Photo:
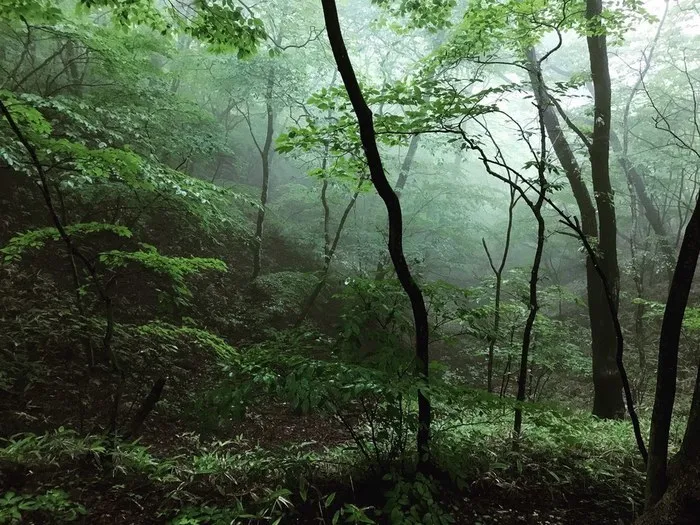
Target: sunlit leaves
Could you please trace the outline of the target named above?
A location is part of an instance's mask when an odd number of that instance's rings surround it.
[[[52,126],[36,108],[29,104],[25,103],[13,93],[5,90],[0,90],[0,98],[11,114],[16,123],[26,129],[27,132],[37,136],[46,137],[52,132]],[[5,133],[9,133],[7,122],[3,119],[0,124],[0,128]]]
[[[190,275],[197,274],[204,271],[214,271],[223,272],[227,271],[226,264],[221,260],[209,258],[183,257],[171,257],[160,254],[154,246],[143,244],[141,250],[132,252],[116,250],[101,253],[99,258],[101,262],[111,269],[123,268],[133,263],[149,271],[169,278],[172,282],[173,290],[177,296],[186,298],[192,295],[185,282],[185,278]]]
[[[186,326],[176,326],[163,321],[154,321],[147,324],[137,326],[133,328],[134,335],[138,335],[143,337],[145,341],[151,344],[156,343],[160,345],[168,344],[173,347],[184,346],[193,346],[211,351],[222,358],[230,359],[234,358],[237,354],[236,350],[219,337],[209,332],[194,327]]]
[[[546,34],[561,35],[568,31],[575,31],[582,35],[605,34],[620,41],[628,29],[638,22],[651,19],[639,2],[623,1],[605,9],[601,17],[595,17],[589,20],[585,16],[585,3],[581,0],[475,0],[470,2],[446,43],[437,52],[433,60],[443,63],[454,63],[471,58],[487,58],[493,55],[502,56],[504,51],[511,52],[514,56],[509,59],[517,63],[527,50],[538,45]],[[557,40],[549,46],[554,49]]]
[[[16,262],[20,260],[23,254],[29,250],[35,250],[43,248],[48,241],[57,241],[62,238],[57,228],[52,227],[31,230],[10,239],[4,247],[0,249],[0,254],[2,254],[5,262]],[[65,231],[69,236],[80,238],[91,234],[102,233],[110,233],[125,238],[130,238],[133,234],[127,227],[105,223],[92,222],[88,223],[82,223],[65,226]]]
[[[160,10],[156,6],[154,0],[80,0],[81,4],[88,8],[106,7],[110,9],[114,22],[126,28],[126,27],[144,25],[165,35],[170,29],[171,25]]]

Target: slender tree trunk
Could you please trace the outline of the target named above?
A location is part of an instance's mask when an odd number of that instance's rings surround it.
[[[660,500],[668,485],[667,474],[668,442],[673,408],[675,400],[679,344],[683,319],[700,251],[700,208],[697,204],[687,226],[668,294],[660,335],[655,398],[651,423],[646,490],[646,506],[650,507]],[[698,439],[692,430],[685,435],[689,439],[684,439],[684,445]],[[693,427],[690,420],[688,430]]]
[[[321,199],[323,210],[324,246],[324,264],[329,257],[329,253],[331,244],[330,231],[330,209],[327,198],[328,180],[324,179],[321,192]],[[325,158],[324,163],[325,165]]]
[[[620,383],[619,372],[615,366],[616,344],[614,326],[607,303],[607,296],[602,282],[589,255],[586,255],[587,304],[591,331],[594,385],[594,402],[593,413],[601,417],[620,417],[624,412],[621,386],[617,391],[615,385]],[[541,73],[535,52],[531,49],[528,53],[529,71],[530,79],[537,102],[542,109],[542,117],[547,134],[557,157],[565,172],[580,213],[582,233],[590,240],[592,245],[598,244],[599,231],[598,222],[598,215],[589,191],[582,177],[582,170],[561,127],[555,108],[551,102],[541,78]],[[611,405],[606,408],[605,399]]]
[[[516,398],[519,404],[515,407],[514,436],[516,440],[520,435],[522,424],[522,409],[521,404],[526,400],[526,388],[528,372],[528,361],[534,325],[539,307],[537,293],[540,268],[545,239],[545,222],[541,212],[545,194],[545,188],[540,188],[540,195],[533,211],[537,221],[537,245],[530,276],[529,289],[529,310],[524,329],[522,344],[517,394]]]
[[[338,17],[337,8],[334,0],[322,0],[326,30],[337,66],[342,78],[359,124],[360,136],[365,152],[372,181],[387,210],[389,225],[389,235],[388,248],[398,278],[411,303],[414,318],[415,332],[416,373],[421,385],[418,390],[418,427],[417,436],[418,468],[420,472],[428,473],[432,463],[430,456],[430,440],[431,406],[427,394],[429,363],[429,330],[426,307],[421,289],[415,281],[406,262],[403,250],[403,220],[400,202],[386,177],[377,145],[372,113],[365,100],[358,82],[343,39]]]
[[[516,202],[516,196],[514,188],[510,188],[510,202],[508,210],[508,220],[506,230],[506,234],[503,252],[499,266],[495,266],[484,237],[482,243],[496,280],[495,285],[494,316],[493,330],[489,340],[489,344],[487,366],[487,392],[493,393],[493,367],[495,346],[498,340],[500,325],[500,308],[502,281],[502,277],[509,251],[513,220],[513,214]]]
[[[253,270],[251,278],[254,279],[258,277],[261,271],[261,266],[263,242],[264,226],[269,190],[270,166],[272,141],[274,132],[274,109],[272,103],[272,99],[274,84],[274,76],[271,72],[267,83],[265,99],[267,120],[266,121],[266,137],[263,146],[259,149],[262,165],[262,179],[260,203],[260,208],[257,215],[256,223],[255,238],[253,244]]]
[[[348,217],[356,202],[360,192],[360,188],[365,179],[363,178],[359,183],[355,192],[352,196],[345,209],[339,223],[334,237],[332,243],[327,242],[324,248],[324,266],[318,282],[312,291],[305,304],[305,306],[294,326],[298,326],[306,319],[319,295],[326,283],[330,268],[331,263],[337,248],[343,230]],[[328,223],[326,219],[324,230],[325,228],[326,238],[328,240]],[[326,183],[324,180],[324,190]],[[325,209],[328,210],[327,203]]]
[[[498,334],[500,326],[500,307],[502,278],[502,272],[498,271],[495,275],[496,280],[495,285],[494,314],[493,332],[489,340],[489,344],[487,362],[487,390],[490,394],[493,392],[493,369],[495,348],[498,338]]]

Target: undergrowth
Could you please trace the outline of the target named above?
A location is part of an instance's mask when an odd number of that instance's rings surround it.
[[[21,434],[1,442],[0,463],[7,474],[2,480],[6,491],[0,502],[0,523],[14,523],[49,515],[52,523],[68,522],[91,517],[90,502],[81,486],[108,479],[110,484],[135,497],[137,490],[157,494],[155,514],[171,524],[279,523],[314,519],[321,523],[453,523],[460,512],[450,504],[454,493],[472,496],[485,486],[497,486],[509,491],[527,491],[534,487],[546,487],[551,493],[608,494],[618,502],[626,502],[631,513],[639,500],[643,476],[640,459],[630,452],[635,450],[628,422],[599,421],[587,415],[546,410],[534,410],[515,449],[509,433],[510,411],[502,409],[472,411],[458,428],[438,418],[433,450],[440,474],[427,478],[403,467],[413,463],[414,450],[407,446],[406,457],[387,466],[381,478],[352,439],[340,446],[315,449],[308,443],[290,444],[283,448],[267,449],[240,438],[224,441],[206,440],[194,432],[178,435],[179,451],[169,456],[159,455],[145,443],[118,440],[106,435],[81,436],[74,430],[63,428],[41,434]],[[13,487],[32,487],[27,492]]]

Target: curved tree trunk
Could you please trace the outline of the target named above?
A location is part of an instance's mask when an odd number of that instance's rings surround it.
[[[412,136],[407,152],[402,163],[396,185],[395,184],[394,190],[399,198],[408,180],[408,176],[416,154],[419,145],[420,135],[417,134]],[[375,271],[375,279],[378,280],[384,278],[386,272],[386,268],[388,264],[388,258],[381,256]]]
[[[700,251],[700,211],[697,205],[687,226],[669,291],[660,334],[656,389],[649,443],[649,459],[647,467],[646,502],[647,507],[651,507],[661,499],[668,485],[667,472],[668,441],[675,396],[679,345],[683,319]],[[692,431],[694,425],[693,416],[697,417],[697,407],[695,402],[683,445],[685,449],[680,452],[688,459],[696,457],[699,447],[697,433]]]
[[[414,318],[416,353],[416,374],[426,388],[428,381],[429,349],[429,331],[426,307],[421,289],[415,281],[406,262],[403,250],[403,220],[400,202],[386,177],[377,145],[372,113],[365,100],[346,49],[341,30],[335,0],[322,0],[326,30],[333,54],[358,121],[360,136],[367,160],[372,181],[387,210],[389,225],[389,234],[388,249],[398,278],[411,303]],[[418,388],[418,427],[417,436],[418,470],[427,473],[431,467],[430,450],[431,407],[425,389]]]
[[[679,339],[684,315],[700,251],[700,207],[697,202],[685,232],[669,292],[660,336],[656,394],[652,418],[649,455],[647,470],[646,501],[647,510],[637,522],[641,525],[671,524],[675,525],[696,524],[700,513],[700,366],[698,370],[692,402],[684,438],[680,450],[669,464],[667,460],[669,431],[675,396]]]

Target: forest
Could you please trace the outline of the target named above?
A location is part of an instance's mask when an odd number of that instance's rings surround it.
[[[700,0],[0,0],[0,524],[385,524],[700,525],[700,289],[692,285],[700,246]]]

